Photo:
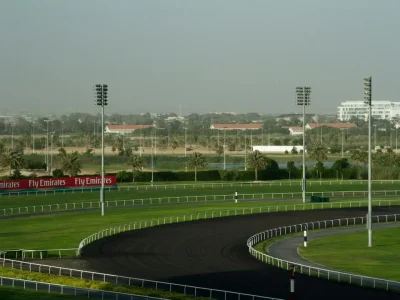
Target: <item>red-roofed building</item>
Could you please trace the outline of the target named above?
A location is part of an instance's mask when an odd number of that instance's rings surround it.
[[[144,129],[149,128],[153,128],[156,126],[154,125],[116,125],[110,124],[105,126],[105,133],[117,133],[121,134],[132,133],[136,130]]]
[[[263,125],[264,124],[255,123],[251,124],[212,124],[209,129],[224,130],[257,130],[262,129]]]
[[[288,128],[288,129],[290,133],[290,135],[302,135],[303,133],[303,127],[300,127],[292,126]]]
[[[346,129],[353,128],[357,128],[357,125],[353,123],[310,123],[306,125],[306,129],[313,129],[324,126],[329,127],[340,129]]]

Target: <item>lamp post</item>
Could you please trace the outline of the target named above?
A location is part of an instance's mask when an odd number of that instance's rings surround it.
[[[302,157],[303,155],[302,186],[302,193],[303,203],[307,202],[306,201],[306,182],[305,161],[305,111],[305,107],[310,105],[310,101],[311,87],[307,87],[305,86],[303,87],[296,87],[297,105],[302,106],[303,114],[303,150]]]
[[[187,127],[185,123],[184,132],[184,148],[185,146],[184,155],[186,158],[187,154]]]
[[[53,160],[53,156],[52,153],[53,149],[54,133],[56,132],[50,132],[50,136],[51,140],[50,145],[51,145],[50,152],[50,160],[49,169],[49,173],[51,173],[52,169]]]
[[[97,106],[101,106],[101,182],[100,197],[101,211],[101,215],[104,216],[104,174],[104,120],[104,107],[107,106],[108,102],[108,85],[104,84],[96,84],[94,89],[95,93],[95,103]]]
[[[245,171],[247,171],[247,131],[245,128]]]
[[[153,139],[155,128],[153,128],[151,139],[151,184],[153,187],[154,177],[154,139]]]
[[[14,137],[13,133],[14,129],[14,125],[12,124],[10,124],[12,137],[11,138],[11,149],[14,150]]]
[[[226,152],[225,154],[226,150],[226,130],[227,126],[224,126],[224,141],[223,150],[224,166],[224,170],[226,170]]]
[[[372,190],[372,156],[371,152],[372,152],[371,146],[372,122],[372,77],[365,77],[364,80],[364,102],[368,107],[368,133],[369,131],[368,138],[368,213],[367,217],[368,217],[367,223],[368,229],[368,247],[372,247]]]
[[[157,126],[158,125],[154,124],[154,153],[156,156],[157,152]]]
[[[341,129],[342,133],[342,144],[341,153],[341,157],[344,158],[344,129]]]
[[[49,122],[51,122],[51,120],[47,119],[43,121],[45,121],[47,125],[46,126],[46,166],[47,172],[50,172],[49,163]]]
[[[34,153],[35,149],[35,142],[34,131],[35,123],[32,122],[32,153]]]
[[[63,137],[64,133],[64,126],[63,128],[64,121],[61,121],[61,144],[63,149],[64,147],[64,135]]]

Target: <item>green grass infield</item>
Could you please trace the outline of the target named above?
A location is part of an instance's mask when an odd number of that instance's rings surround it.
[[[354,273],[362,275],[396,281],[400,281],[400,228],[388,228],[384,229],[377,229],[373,230],[373,247],[369,248],[366,245],[366,232],[359,232],[347,234],[341,234],[325,237],[310,241],[307,248],[300,247],[299,252],[302,256],[309,260],[317,263],[340,271]]]
[[[125,224],[151,220],[167,217],[174,217],[202,213],[201,217],[205,217],[203,213],[208,212],[207,217],[211,217],[213,211],[217,217],[220,211],[232,210],[229,215],[234,215],[235,208],[238,215],[243,214],[243,208],[245,214],[260,212],[265,212],[288,211],[310,209],[350,207],[349,199],[346,201],[336,201],[328,203],[309,203],[303,204],[298,202],[271,202],[265,203],[255,202],[205,203],[201,205],[191,204],[184,205],[150,206],[127,208],[118,208],[106,210],[106,215],[102,217],[99,210],[80,212],[70,212],[65,214],[35,215],[25,218],[0,219],[0,250],[23,249],[37,250],[48,249],[62,249],[77,248],[80,241],[85,237],[104,229]],[[352,206],[367,206],[367,200],[354,201]],[[400,200],[391,200],[392,205],[400,204]],[[379,205],[379,202],[374,202],[374,205]],[[225,211],[222,216],[227,215]]]
[[[260,194],[264,193],[263,198],[268,199],[291,198],[301,198],[301,185],[298,183],[291,185],[279,185],[243,186],[223,187],[216,185],[213,187],[206,185],[198,185],[188,189],[178,185],[176,189],[162,189],[149,186],[147,189],[131,187],[129,190],[125,187],[119,190],[106,192],[106,201],[158,198],[217,195],[232,195],[233,198],[235,192],[239,193],[239,200],[242,194]],[[81,192],[77,191],[73,193],[60,193],[43,195],[27,194],[7,196],[4,195],[0,197],[0,214],[2,214],[1,209],[31,206],[72,203],[91,202],[99,202],[99,191],[89,191]],[[338,191],[349,191],[360,192],[354,194],[355,197],[367,192],[367,183],[365,182],[354,184],[342,184],[322,181],[322,182],[314,182],[307,188],[307,192],[322,193],[328,197],[341,196],[352,196],[354,195],[338,193]],[[390,195],[395,195],[394,191],[398,190],[400,195],[400,183],[396,182],[392,183],[373,183],[373,192],[379,192],[381,196],[386,190]],[[252,196],[249,195],[244,197],[251,200]],[[310,193],[306,197],[310,199]],[[333,196],[331,192],[336,192]]]

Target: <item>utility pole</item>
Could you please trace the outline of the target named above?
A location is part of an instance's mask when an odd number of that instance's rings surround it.
[[[32,153],[34,153],[35,149],[35,142],[34,131],[35,123],[32,122]]]
[[[341,153],[341,157],[344,158],[344,129],[341,129],[342,133],[342,146]]]
[[[310,105],[311,104],[310,97],[311,91],[311,87],[307,87],[306,86],[302,87],[296,87],[297,105],[302,106],[303,114],[303,150],[302,157],[303,155],[302,186],[302,193],[303,203],[307,202],[306,201],[306,180],[305,161],[305,150],[306,152],[305,145],[305,124],[306,120],[305,115],[305,107]]]
[[[227,126],[224,126],[224,141],[223,152],[224,158],[223,156],[224,160],[224,170],[226,170],[226,152],[225,154],[226,150],[226,130]]]
[[[47,123],[46,128],[46,166],[47,172],[50,172],[49,161],[49,122],[51,122],[51,120],[47,119],[45,120],[43,120]]]
[[[372,247],[372,152],[371,145],[372,123],[372,77],[365,77],[364,80],[364,97],[365,101],[364,102],[368,107],[368,133],[369,131],[368,138],[368,213],[367,217],[368,217],[367,223],[368,229],[368,247]],[[375,132],[376,134],[376,127]]]
[[[10,124],[12,136],[11,137],[11,148],[13,152],[14,149],[14,133],[13,135],[14,131],[14,125],[12,124]]]
[[[185,123],[184,132],[184,148],[185,146],[184,155],[186,158],[187,154],[187,126]]]
[[[61,138],[62,148],[64,148],[64,121],[61,121]]]
[[[245,128],[245,171],[247,171],[247,131]]]
[[[95,93],[95,103],[96,105],[101,107],[101,182],[100,197],[101,211],[101,215],[104,216],[104,209],[105,211],[104,202],[105,198],[104,189],[105,174],[104,169],[104,107],[107,106],[108,102],[108,85],[104,84],[96,84],[94,89]]]

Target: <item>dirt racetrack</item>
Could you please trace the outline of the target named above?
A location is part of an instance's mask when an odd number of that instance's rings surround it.
[[[248,215],[244,216],[212,219],[166,225],[118,234],[95,242],[84,248],[83,259],[90,269],[101,272],[198,286],[287,299],[289,298],[289,272],[255,260],[248,252],[246,244],[247,237],[264,230],[281,226],[305,222],[338,218],[361,216],[365,216],[366,208],[338,209]],[[296,274],[296,300],[329,299],[400,299],[400,294],[348,285],[308,276]],[[381,215],[385,214],[400,213],[400,208],[373,207],[374,214]]]

